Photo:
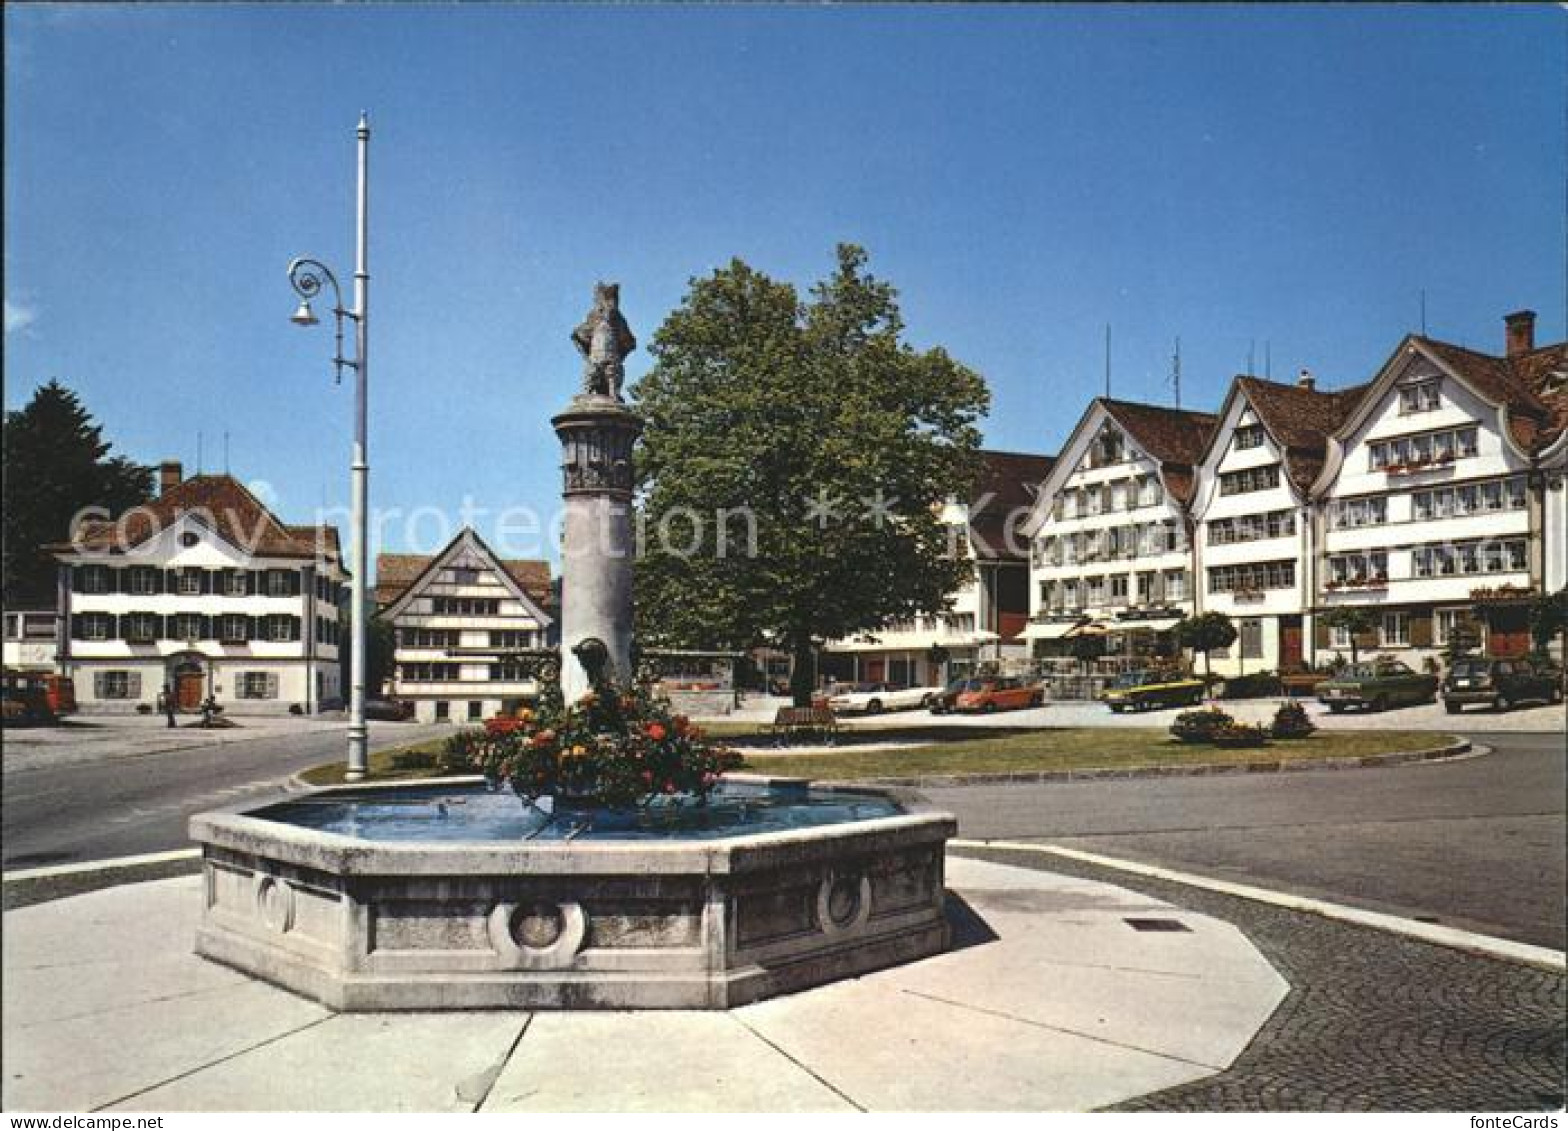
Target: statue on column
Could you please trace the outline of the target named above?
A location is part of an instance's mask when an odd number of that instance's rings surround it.
[[[596,283],[593,306],[583,321],[572,333],[572,339],[585,361],[581,396],[610,398],[618,402],[623,400],[621,391],[624,380],[624,358],[636,348],[636,340],[619,309],[619,284]]]

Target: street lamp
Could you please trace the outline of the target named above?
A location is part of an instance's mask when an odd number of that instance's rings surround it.
[[[355,432],[351,466],[352,508],[351,588],[352,624],[350,683],[350,717],[346,781],[360,781],[367,775],[367,732],[365,718],[365,681],[367,636],[365,589],[368,570],[367,355],[368,291],[368,150],[370,131],[367,116],[362,113],[357,129],[357,239],[353,310],[344,308],[341,291],[333,273],[319,260],[298,257],[289,264],[288,277],[301,302],[290,320],[300,326],[320,324],[310,302],[329,284],[334,302],[333,311],[336,339],[333,361],[339,382],[345,367],[355,370]],[[354,357],[343,356],[343,324],[345,317],[354,323]]]

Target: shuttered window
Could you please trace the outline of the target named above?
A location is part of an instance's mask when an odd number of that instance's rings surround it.
[[[236,698],[253,700],[268,699],[275,699],[279,697],[279,678],[276,672],[242,672],[237,675]]]
[[[94,673],[94,698],[101,700],[116,700],[139,699],[141,692],[141,676],[140,672],[121,670],[111,670]]]

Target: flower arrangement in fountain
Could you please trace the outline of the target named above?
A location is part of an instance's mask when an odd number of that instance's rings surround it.
[[[705,799],[723,774],[742,765],[740,754],[707,738],[701,729],[640,689],[626,690],[601,685],[564,709],[520,710],[509,730],[470,730],[449,738],[443,757],[443,769],[482,773],[493,789],[507,786],[529,802],[545,797],[604,808],[631,808],[661,797]]]

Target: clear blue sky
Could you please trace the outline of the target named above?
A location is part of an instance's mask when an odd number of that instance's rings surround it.
[[[587,308],[595,279],[620,280],[626,316],[645,342],[694,277],[736,257],[803,287],[829,270],[837,240],[865,244],[877,272],[899,286],[913,342],[942,345],[988,378],[995,397],[986,442],[1007,449],[1054,452],[1102,381],[1103,324],[1113,323],[1115,395],[1164,401],[1173,338],[1182,337],[1185,404],[1213,408],[1253,342],[1259,371],[1268,340],[1275,378],[1309,365],[1328,386],[1365,380],[1418,320],[1423,287],[1432,334],[1499,351],[1505,311],[1536,308],[1540,340],[1565,336],[1564,12],[1558,8],[619,7],[10,5],[5,10],[5,405],[14,407],[51,376],[78,390],[121,450],[142,461],[195,457],[198,431],[212,471],[228,429],[235,474],[266,481],[286,522],[346,502],[351,395],[330,382],[330,333],[291,328],[287,261],[310,253],[351,274],[355,120],[372,114],[372,496],[377,507],[554,506],[558,455],[546,417],[571,394],[581,368],[567,335]],[[384,550],[432,549],[400,526]]]

